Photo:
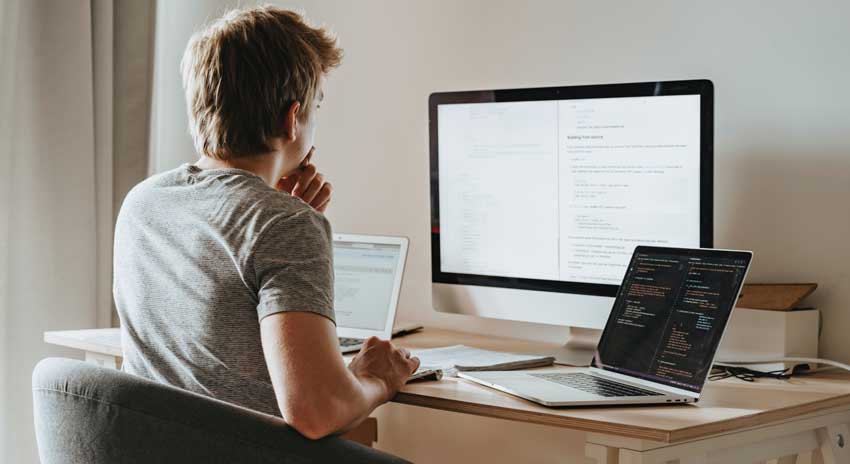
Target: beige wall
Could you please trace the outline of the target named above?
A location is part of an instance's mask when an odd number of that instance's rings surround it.
[[[100,136],[103,89],[94,85],[102,76],[102,48],[93,46],[93,35],[100,36],[102,12],[91,0],[57,1],[0,1],[0,64],[0,133],[0,235],[0,463],[33,463],[38,461],[34,430],[31,375],[37,362],[48,356],[79,357],[79,352],[44,344],[43,331],[94,327],[108,315],[108,308],[98,307],[98,257],[111,238],[103,239],[100,207],[104,192],[111,195],[109,178],[103,176],[102,165],[109,152],[102,149]]]
[[[715,228],[716,246],[752,249],[756,253],[750,281],[816,281],[822,286],[811,301],[824,310],[821,355],[850,362],[850,240],[850,94],[846,91],[850,70],[846,47],[850,40],[850,4],[839,2],[642,2],[344,1],[321,0],[285,4],[304,8],[312,19],[335,28],[346,51],[345,63],[329,79],[320,118],[317,162],[333,181],[337,192],[329,215],[336,231],[408,235],[413,243],[400,305],[400,318],[437,326],[556,341],[565,334],[564,328],[479,319],[434,313],[430,305],[428,244],[427,95],[433,91],[698,78],[711,78],[716,84],[716,163]],[[446,414],[393,405],[382,410],[381,445],[407,457],[428,462],[428,445],[441,449],[444,441],[470,439],[490,447],[483,457],[492,462],[516,462],[516,451],[539,445],[551,462],[578,459],[579,454],[565,454],[581,435],[546,433],[537,426],[515,425],[488,419],[448,419]],[[233,2],[158,2],[153,171],[164,170],[192,158],[177,68],[179,57],[193,27]],[[517,190],[536,175],[518,168]],[[517,435],[520,445],[501,438]],[[418,430],[429,438],[413,438]]]

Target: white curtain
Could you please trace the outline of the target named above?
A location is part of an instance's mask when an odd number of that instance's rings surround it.
[[[142,153],[141,172],[145,171],[146,144],[114,157],[114,150],[147,135],[146,109],[149,75],[132,73],[142,97],[115,96],[116,89],[127,91],[126,81],[116,81],[115,62],[127,63],[126,55],[115,53],[115,47],[128,47],[128,40],[115,40],[113,25],[124,2],[108,0],[1,0],[0,5],[0,219],[0,463],[38,463],[31,407],[31,369],[45,356],[81,357],[79,353],[43,344],[43,331],[112,326],[111,253],[114,213],[126,189],[138,178],[138,164],[132,153]],[[144,2],[148,18],[153,2]],[[147,55],[129,63],[150,61]],[[129,123],[126,115],[137,115]]]

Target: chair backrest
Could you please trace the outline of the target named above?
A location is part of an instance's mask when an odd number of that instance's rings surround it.
[[[64,463],[191,463],[195,462],[218,463],[395,462],[401,462],[376,451],[337,437],[330,437],[315,441],[307,439],[288,426],[282,419],[119,371],[69,359],[49,358],[38,363],[33,373],[34,418],[40,458],[43,464]]]

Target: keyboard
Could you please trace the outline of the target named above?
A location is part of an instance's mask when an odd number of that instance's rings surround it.
[[[339,343],[342,348],[355,346],[360,345],[364,342],[364,340],[355,338],[338,337],[339,341]]]
[[[664,396],[660,393],[651,391],[583,373],[542,373],[540,374],[529,374],[529,375],[583,391],[589,393],[605,397],[629,397],[652,396]]]

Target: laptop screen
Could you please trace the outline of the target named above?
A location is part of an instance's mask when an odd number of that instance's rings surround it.
[[[751,259],[751,253],[733,251],[637,247],[629,265],[598,347],[594,362],[595,367],[644,379],[695,392],[700,392],[741,287]]]
[[[356,242],[334,241],[334,307],[338,327],[381,331],[385,328],[395,281],[401,248],[399,244],[383,244]]]

